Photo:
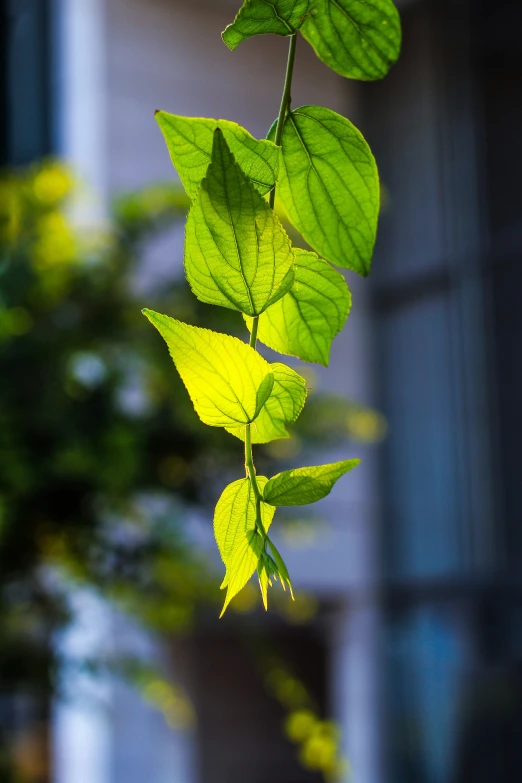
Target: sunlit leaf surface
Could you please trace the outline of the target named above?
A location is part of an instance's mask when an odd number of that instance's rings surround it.
[[[283,156],[278,187],[278,192],[289,219],[315,251],[337,266],[350,269],[364,276],[369,273],[376,235],[380,199],[377,167],[370,149],[360,132],[345,118],[330,109],[317,106],[304,106],[289,113],[285,122],[282,139]],[[270,137],[275,136],[276,125],[270,130]]]
[[[287,425],[294,423],[303,409],[307,394],[305,379],[292,369],[281,363],[275,363],[270,366],[275,379],[271,394],[256,419],[251,426],[251,437],[252,443],[267,443],[273,440],[289,437],[287,429]],[[228,432],[243,440],[245,439],[245,427],[239,428],[227,428]]]
[[[226,28],[222,35],[223,40],[232,51],[246,39],[261,34],[273,34],[284,36],[291,35],[297,31],[305,19],[309,4],[309,0],[245,0],[233,23]]]
[[[297,357],[305,361],[328,365],[331,345],[334,338],[344,327],[351,305],[351,296],[344,277],[327,262],[312,253],[295,249],[295,277],[293,285],[289,292],[259,317],[258,339],[267,346],[281,353]],[[247,317],[247,324],[251,330],[252,319]]]
[[[399,56],[401,45],[401,26],[399,14],[392,0],[311,0],[309,13],[302,27],[302,33],[314,49],[319,58],[328,66],[341,75],[350,78],[368,81],[383,78]]]
[[[268,481],[263,494],[265,502],[275,506],[286,506],[301,505],[313,503],[327,496],[336,482],[340,477],[360,464],[360,460],[352,459],[320,466],[300,468],[282,472],[278,474]]]
[[[258,315],[288,291],[294,280],[294,256],[289,239],[279,220],[267,203],[255,189],[235,161],[221,132],[217,130],[214,135],[214,144],[211,163],[189,214],[186,228],[185,267],[187,278],[194,293],[201,301],[238,310],[249,315]]]
[[[263,549],[263,538],[256,529],[256,509],[255,496],[250,480],[246,478],[234,482],[225,488],[216,506],[214,518],[214,533],[220,553],[227,570],[221,588],[227,587],[226,599],[222,612],[223,613],[232,599],[246,584],[257,569],[259,558]],[[261,502],[261,518],[265,532],[269,529],[275,512],[274,508]],[[267,482],[266,477],[259,476],[257,480],[259,489],[262,491]]]
[[[236,426],[253,421],[270,395],[274,380],[269,364],[254,350],[237,338],[186,324],[164,315],[146,309],[142,311],[164,338],[177,369],[188,391],[197,413],[202,421],[211,426]]]
[[[240,167],[261,194],[267,193],[275,185],[279,167],[279,149],[270,141],[256,139],[244,128],[232,121],[185,117],[158,111],[155,116],[165,139],[171,160],[179,175],[188,195],[194,199],[211,159],[214,131],[220,128],[228,145]]]

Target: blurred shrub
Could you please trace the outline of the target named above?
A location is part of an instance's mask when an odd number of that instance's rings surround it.
[[[157,625],[172,627],[189,624],[196,604],[207,592],[201,563],[184,541],[180,503],[205,503],[212,490],[217,467],[226,472],[228,455],[240,448],[227,436],[201,425],[191,410],[164,349],[146,327],[131,285],[144,239],[177,221],[186,209],[186,200],[175,187],[154,187],[117,201],[111,233],[80,235],[73,230],[64,210],[74,184],[67,169],[55,162],[0,177],[0,631],[3,641],[0,653],[0,676],[7,681],[39,682],[42,669],[49,673],[49,637],[66,616],[60,581],[52,578],[47,564],[58,565],[123,602]],[[176,311],[187,300],[185,282],[177,282],[175,270],[168,285],[148,295],[155,307]],[[191,318],[205,324],[205,312],[194,305]],[[43,658],[40,668],[29,662],[31,652]],[[174,492],[178,506],[169,501]]]

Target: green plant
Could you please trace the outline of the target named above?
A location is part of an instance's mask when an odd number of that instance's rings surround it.
[[[265,140],[256,140],[244,129],[230,121],[181,117],[163,112],[156,113],[174,165],[192,202],[186,225],[185,273],[198,300],[241,312],[250,332],[249,345],[235,337],[206,330],[147,309],[143,311],[164,338],[201,421],[212,427],[222,427],[245,443],[245,477],[227,486],[217,504],[214,520],[215,537],[227,571],[222,586],[227,588],[223,611],[256,571],[266,609],[268,586],[277,578],[292,590],[287,567],[268,533],[276,507],[313,503],[327,495],[337,480],[359,463],[359,459],[285,471],[269,479],[256,474],[251,445],[289,436],[286,428],[295,422],[305,403],[307,391],[304,379],[294,370],[280,363],[269,364],[256,350],[258,340],[275,351],[327,366],[331,344],[346,322],[352,300],[344,277],[330,264],[368,275],[377,229],[380,194],[376,162],[363,136],[348,120],[328,108],[313,106],[291,107],[291,85],[299,30],[325,64],[345,77],[367,80],[382,78],[399,55],[401,36],[399,15],[391,0],[252,0],[246,0],[233,23],[222,34],[230,50],[251,36],[270,32],[291,38],[280,114]],[[289,220],[310,246],[310,251],[295,249],[274,210],[276,190]]]

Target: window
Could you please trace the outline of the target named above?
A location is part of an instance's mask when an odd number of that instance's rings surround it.
[[[522,435],[522,203],[522,147],[519,129],[522,123],[521,6],[519,0],[413,0],[404,7],[404,52],[387,81],[361,87],[364,129],[379,162],[384,190],[384,204],[373,274],[380,405],[390,424],[382,456],[383,513],[381,538],[385,627],[387,780],[393,783],[456,783],[522,780],[522,760],[518,740],[522,719],[522,636],[519,631],[522,612],[522,499],[520,472],[520,442]]]
[[[0,0],[0,165],[22,165],[49,154],[52,149],[51,65],[51,50],[50,39],[51,23],[50,2],[46,0]]]

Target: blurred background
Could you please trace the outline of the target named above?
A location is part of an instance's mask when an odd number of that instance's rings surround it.
[[[258,448],[256,459],[266,475],[291,466],[359,455],[364,463],[310,512],[278,516],[277,535],[296,587],[296,602],[273,590],[267,615],[252,582],[220,622],[222,568],[212,538],[212,508],[223,487],[242,473],[241,443],[197,420],[162,342],[139,313],[144,305],[194,323],[246,336],[240,315],[200,304],[182,279],[183,226],[187,205],[153,116],[156,108],[184,115],[234,119],[262,138],[278,113],[287,49],[286,40],[260,36],[230,53],[219,38],[240,0],[0,0],[0,780],[4,783],[436,783],[518,783],[522,778],[522,502],[519,440],[522,435],[522,265],[522,10],[519,0],[403,0],[403,57],[384,82],[365,84],[343,81],[320,63],[302,38],[298,44],[293,104],[317,103],[341,112],[362,129],[377,156],[383,187],[383,210],[372,276],[365,282],[348,276],[355,303],[345,331],[334,343],[330,369],[302,368],[312,393],[291,438]]]

